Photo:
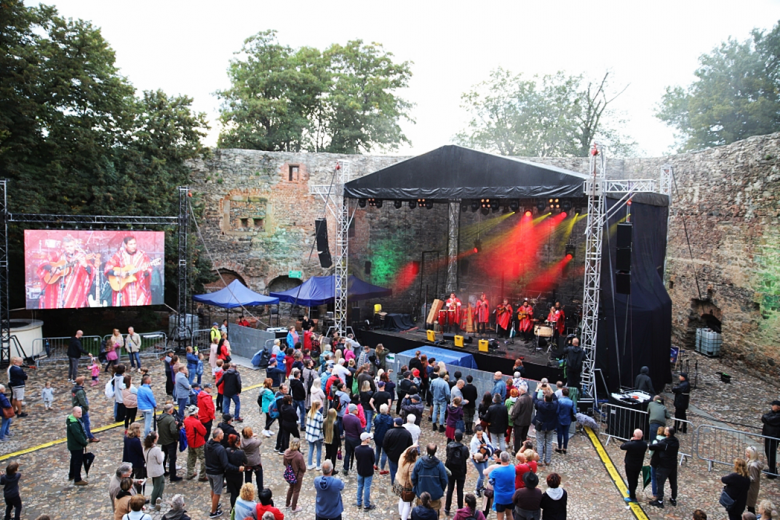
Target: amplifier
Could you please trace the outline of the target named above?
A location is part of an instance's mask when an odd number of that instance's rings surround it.
[[[460,337],[460,335],[444,333],[443,337],[445,341],[452,341],[454,342],[457,337]],[[462,339],[463,343],[467,343],[468,344],[472,343],[474,337],[466,335],[462,335]]]

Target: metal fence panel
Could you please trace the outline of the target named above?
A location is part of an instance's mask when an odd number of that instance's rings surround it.
[[[71,337],[45,337],[33,339],[33,351],[38,351],[47,353],[45,357],[36,358],[36,366],[40,367],[43,364],[55,363],[68,360],[67,353],[68,347]],[[98,336],[82,336],[81,340],[84,350],[96,356],[98,355],[102,338]]]
[[[229,340],[232,353],[236,355],[250,359],[260,350],[266,345],[267,340],[271,340],[275,339],[275,333],[249,327],[245,327],[237,325],[231,325]]]
[[[696,430],[696,440],[694,448],[695,454],[699,459],[708,462],[708,472],[712,470],[713,464],[719,464],[732,467],[736,458],[745,458],[745,449],[751,446],[761,453],[766,441],[775,445],[770,448],[776,451],[780,439],[769,437],[759,434],[712,425],[701,425]],[[771,475],[777,475],[777,473],[770,473],[768,467],[764,472]]]
[[[160,331],[153,331],[155,332],[138,333],[141,338],[141,346],[139,352],[139,357],[145,357],[160,356],[166,351],[168,338],[164,332]],[[129,360],[129,355],[124,349],[124,344],[123,347],[119,352],[119,360],[125,357]],[[108,345],[108,341],[112,338],[112,335],[107,335],[102,338]],[[123,336],[123,342],[125,337]]]

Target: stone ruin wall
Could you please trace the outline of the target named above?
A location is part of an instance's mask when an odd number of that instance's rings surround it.
[[[673,344],[692,346],[695,329],[714,322],[723,326],[723,359],[771,376],[780,375],[780,202],[780,134],[752,138],[730,145],[700,152],[656,158],[607,159],[607,173],[610,178],[658,178],[663,164],[672,166],[675,173],[666,264],[665,282],[673,303]],[[323,202],[309,193],[309,185],[330,183],[336,161],[348,161],[352,180],[407,158],[403,157],[290,153],[216,149],[211,159],[192,163],[192,189],[204,198],[205,210],[201,228],[218,270],[239,276],[252,288],[259,291],[286,289],[288,270],[302,270],[304,278],[328,273],[319,267],[316,252],[311,256],[314,218],[322,216]],[[438,204],[431,210],[396,210],[387,201],[385,208],[357,210],[351,242],[350,269],[357,276],[378,285],[387,284],[399,268],[409,271],[394,299],[385,304],[389,311],[406,311],[419,303],[425,286],[436,287],[434,272],[419,264],[422,251],[439,251],[446,256],[447,206]],[[530,159],[587,174],[587,158],[534,158]],[[333,215],[328,215],[330,251],[335,254],[335,229]],[[440,291],[444,290],[445,271],[438,272]],[[470,275],[459,280],[461,285],[469,285]],[[425,269],[425,280],[420,281],[419,267]],[[391,261],[376,263],[380,254]],[[371,261],[371,273],[366,273],[366,261]]]

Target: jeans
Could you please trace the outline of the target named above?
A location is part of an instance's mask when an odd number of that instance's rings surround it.
[[[444,426],[445,418],[445,414],[447,406],[447,401],[434,401],[432,414],[433,422],[441,426]]]
[[[664,492],[664,486],[667,479],[668,478],[671,490],[671,498],[676,499],[678,490],[677,483],[677,466],[673,468],[664,468],[660,467],[656,468],[657,499],[663,502]]]
[[[357,507],[370,507],[370,497],[371,487],[373,476],[365,477],[358,475],[357,480]]]
[[[69,367],[68,378],[71,380],[75,380],[78,375],[78,370],[79,358],[69,357]]]
[[[83,412],[82,417],[82,422],[83,422],[86,433],[88,439],[92,439],[95,437],[94,436],[91,431],[91,425],[90,421],[89,414],[88,412]]]
[[[178,411],[179,421],[183,421],[184,417],[184,413],[186,408],[188,405],[189,401],[189,397],[185,397],[183,398],[179,398],[177,399],[178,405]]]
[[[152,429],[154,417],[154,410],[140,410],[144,419],[144,440]]]
[[[491,443],[494,447],[500,447],[501,452],[506,451],[506,440],[503,432],[501,433],[495,433],[489,432],[489,435]]]
[[[358,439],[352,439],[349,437],[345,437],[345,442],[344,465],[343,467],[345,472],[349,470],[352,464],[354,457],[354,449],[362,442]]]
[[[649,430],[645,436],[648,439],[655,439],[658,434],[658,429],[662,427],[665,427],[665,423],[650,423],[649,428]],[[663,433],[660,434],[663,435]]]
[[[377,442],[375,450],[375,464],[383,471],[388,460],[386,451],[384,452],[381,444]]]
[[[138,352],[133,352],[129,353],[129,359],[131,367],[131,368],[135,368],[136,366],[139,370],[141,368],[141,364],[139,354]]]
[[[555,430],[539,431],[537,430],[536,434],[537,444],[537,452],[539,455],[540,459],[549,464],[551,460],[552,447]]]
[[[15,508],[14,520],[19,520],[22,508],[22,504],[21,499],[19,493],[13,497],[5,497],[6,506],[5,519],[10,520],[12,511]]]
[[[300,401],[296,400],[292,402],[298,414],[300,423],[300,428],[305,431],[305,422],[306,416],[305,401]]]
[[[321,466],[321,459],[323,440],[321,440],[314,442],[308,442],[308,465],[311,466],[312,462],[313,454],[316,446],[317,458],[317,462],[316,466],[319,467]]]
[[[478,462],[473,459],[471,459],[474,466],[477,471],[478,475],[478,479],[477,480],[475,489],[478,490],[482,489],[483,485],[484,478],[483,472],[488,466],[488,461]]]
[[[372,423],[374,412],[374,411],[369,409],[365,409],[364,411],[366,420],[366,426],[364,430],[365,432],[370,433],[372,427]]]
[[[2,420],[2,426],[0,426],[0,439],[4,439],[9,433],[10,426],[13,420],[13,418],[7,418],[3,417]]]
[[[570,428],[570,424],[566,425],[559,425],[556,427],[557,433],[557,443],[559,449],[567,449],[568,447],[569,436]]]
[[[191,387],[195,380],[196,376],[195,369],[187,369],[189,370],[188,375],[188,381]]]
[[[176,467],[178,447],[178,440],[166,445],[160,446],[163,452],[164,456],[163,466],[167,461],[169,465],[168,470],[171,478],[176,477]],[[204,453],[205,456],[205,450]]]
[[[651,486],[652,494],[653,496],[657,496],[657,485],[656,468],[651,466]]]
[[[394,484],[395,477],[398,469],[398,464],[389,459],[388,460],[388,464],[390,473],[391,481],[391,485]]]
[[[231,399],[235,404],[235,409],[234,418],[240,418],[240,396],[237,394],[231,397],[227,396],[223,396],[223,413],[230,413],[230,407]]]

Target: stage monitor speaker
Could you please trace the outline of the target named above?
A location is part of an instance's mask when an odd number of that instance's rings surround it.
[[[459,336],[459,335],[448,333],[444,333],[443,336],[444,340],[449,341],[455,341],[457,337],[462,337],[464,342],[465,343],[470,344],[473,340],[472,336],[466,335]]]
[[[479,342],[478,350],[481,352],[488,352],[489,350],[489,344],[488,340],[482,339]]]
[[[616,270],[621,271],[630,272],[631,268],[631,254],[632,252],[630,248],[619,248],[616,252]]]
[[[435,331],[431,330],[427,330],[426,332],[427,340],[430,342],[435,342]]]
[[[616,293],[621,294],[631,294],[631,273],[619,272],[616,275],[616,282],[615,287]]]
[[[631,223],[619,223],[617,226],[617,249],[626,248],[632,248],[632,230],[633,228]]]
[[[329,250],[328,237],[327,222],[325,218],[320,218],[315,220],[315,225],[316,245],[321,267],[326,268],[330,268],[333,264],[331,254]]]
[[[454,338],[454,346],[457,347],[463,348],[464,344],[464,337],[460,335],[456,335]]]

